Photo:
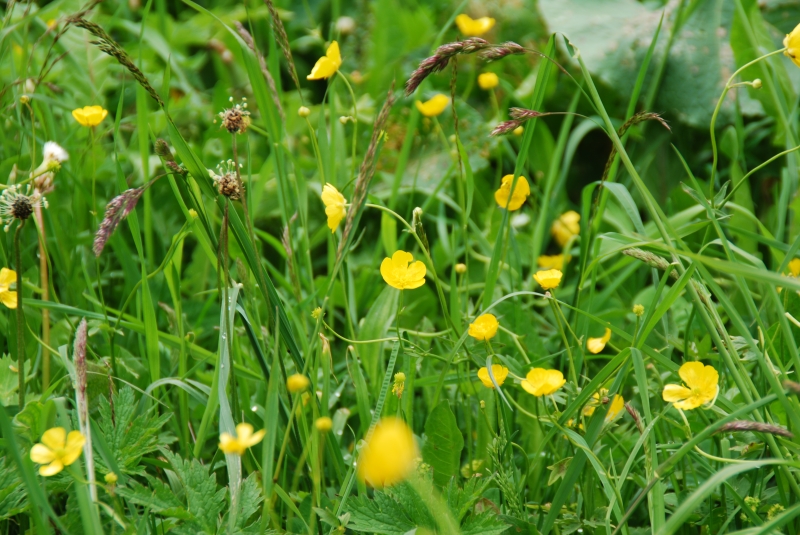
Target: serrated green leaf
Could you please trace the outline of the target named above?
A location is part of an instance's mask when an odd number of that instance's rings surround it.
[[[199,525],[209,534],[216,533],[219,515],[225,507],[225,497],[227,493],[227,488],[217,488],[216,477],[210,471],[210,466],[203,466],[196,458],[190,461],[182,459],[179,455],[169,452],[165,452],[165,456],[173,468],[185,491],[188,512],[196,517]]]

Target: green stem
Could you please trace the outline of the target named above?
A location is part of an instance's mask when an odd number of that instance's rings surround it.
[[[353,132],[351,166],[351,172],[350,177],[352,180],[355,176],[356,170],[356,155],[358,126],[358,117],[356,100],[354,92],[351,85],[345,76],[338,70],[337,74],[341,80],[342,79],[347,87],[350,94],[353,107]]]
[[[718,152],[715,134],[715,127],[717,118],[723,102],[729,90],[733,87],[731,84],[733,80],[742,71],[756,63],[768,57],[784,52],[787,49],[783,48],[761,56],[747,63],[738,69],[731,75],[722,92],[712,115],[710,126],[710,134],[713,158],[709,184],[709,195],[713,198],[714,185],[718,161]]]
[[[15,266],[17,271],[16,284],[17,301],[16,312],[16,320],[18,364],[19,392],[18,390],[19,402],[19,410],[22,411],[25,405],[25,365],[24,314],[23,304],[22,267],[20,245],[20,237],[21,231],[25,224],[25,220],[20,220],[20,223],[15,232],[14,239]]]

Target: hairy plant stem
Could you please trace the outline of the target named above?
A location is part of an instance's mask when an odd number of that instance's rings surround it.
[[[17,299],[16,318],[18,365],[18,388],[19,410],[22,411],[25,405],[25,365],[24,315],[23,300],[22,273],[22,267],[20,245],[20,237],[21,231],[25,224],[25,220],[21,220],[15,232],[14,241],[15,266],[17,271],[16,284]]]

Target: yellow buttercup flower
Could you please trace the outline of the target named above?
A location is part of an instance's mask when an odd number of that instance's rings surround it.
[[[82,453],[85,437],[78,431],[71,431],[68,435],[64,427],[56,427],[47,430],[43,435],[40,443],[35,444],[30,451],[30,458],[34,462],[41,465],[39,469],[40,475],[47,477],[55,475],[62,471],[64,467],[73,464]]]
[[[326,208],[325,211],[327,218],[328,227],[330,228],[332,233],[337,229],[341,221],[346,215],[347,211],[346,206],[346,200],[342,194],[330,183],[326,183],[323,188],[321,198]]]
[[[589,352],[593,354],[597,354],[601,352],[605,347],[606,343],[610,340],[612,334],[610,329],[606,328],[603,337],[588,338],[586,346]]]
[[[447,107],[450,101],[449,97],[442,94],[440,92],[424,103],[418,100],[415,103],[418,110],[426,117],[434,117],[440,115]]]
[[[573,236],[579,234],[580,230],[580,214],[571,210],[562,215],[552,223],[551,233],[557,242],[563,248]]]
[[[374,487],[383,487],[393,485],[405,479],[414,468],[415,461],[419,455],[417,447],[412,431],[402,420],[392,417],[381,419],[373,433],[361,451],[358,460],[357,467],[359,479]]]
[[[537,263],[540,268],[547,269],[556,269],[563,272],[564,258],[564,254],[559,254],[557,255],[542,255],[537,258]]]
[[[563,386],[566,382],[562,374],[559,370],[538,368],[534,368],[526,374],[526,379],[521,382],[521,385],[525,391],[537,397],[553,394]]]
[[[523,205],[530,194],[530,188],[527,179],[523,176],[518,177],[510,202],[509,201],[509,196],[514,177],[513,173],[503,176],[500,188],[495,193],[495,200],[499,207],[504,208],[508,205],[508,211],[516,211]]]
[[[333,426],[332,418],[325,416],[319,418],[315,421],[315,425],[316,429],[322,433],[326,433],[330,431]]]
[[[665,401],[672,402],[677,409],[690,410],[712,402],[717,396],[719,389],[718,383],[719,375],[716,369],[709,365],[705,366],[700,362],[687,362],[681,366],[678,373],[686,386],[671,384],[665,385],[662,396]]]
[[[337,72],[342,63],[339,46],[337,41],[332,41],[326,52],[326,55],[318,59],[311,72],[307,77],[308,80],[316,80],[329,78]]]
[[[786,47],[784,54],[791,59],[796,66],[800,67],[800,60],[797,55],[800,55],[800,24],[798,24],[792,31],[791,33],[787,34],[783,42],[784,47]]]
[[[83,126],[93,127],[98,125],[104,120],[108,113],[108,111],[101,106],[97,105],[92,106],[86,106],[82,108],[78,108],[72,111],[72,114],[76,121]]]
[[[540,271],[533,274],[534,280],[545,290],[550,290],[558,287],[561,281],[563,275],[561,271],[557,269],[549,269],[551,270]]]
[[[386,258],[381,262],[380,271],[382,276],[386,283],[393,287],[401,290],[417,288],[425,284],[426,267],[424,263],[420,261],[413,262],[413,256],[405,251],[399,250],[393,254],[391,258]]]
[[[508,367],[496,364],[492,364],[492,373],[499,386],[502,386],[509,373]],[[477,375],[481,382],[488,388],[494,388],[494,385],[490,379],[487,367],[482,367],[478,370]]]
[[[788,267],[790,272],[793,277],[797,278],[800,274],[800,258],[794,258],[789,262]]]
[[[469,325],[468,334],[477,340],[488,340],[492,338],[496,335],[499,325],[499,323],[494,315],[486,313],[476,318],[474,322]]]
[[[478,84],[481,89],[486,90],[490,90],[494,88],[499,85],[499,79],[496,73],[490,72],[481,73],[478,77]]]
[[[17,292],[9,290],[11,284],[17,282],[17,275],[15,271],[4,267],[5,268],[0,269],[0,300],[7,308],[16,309],[17,305]]]
[[[473,19],[465,14],[459,14],[455,20],[457,26],[462,34],[469,37],[477,37],[482,35],[489,31],[495,24],[495,19],[490,17],[482,17],[478,19]]]
[[[608,403],[608,389],[602,389],[594,394],[593,393],[592,400],[583,408],[583,414],[586,416],[591,416],[600,405],[604,403]],[[605,421],[610,421],[615,419],[624,408],[624,398],[616,393],[605,416]]]
[[[253,426],[247,423],[241,423],[236,426],[236,437],[226,432],[221,433],[220,437],[219,448],[226,454],[244,455],[245,450],[261,442],[266,433],[263,429],[257,432],[253,433]]]
[[[293,374],[287,378],[287,390],[291,393],[295,393],[303,391],[307,389],[310,384],[310,380],[305,375],[301,374]]]

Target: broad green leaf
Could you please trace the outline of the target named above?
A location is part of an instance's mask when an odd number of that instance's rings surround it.
[[[428,417],[425,426],[425,431],[427,438],[422,451],[423,459],[432,469],[434,481],[438,487],[447,487],[452,477],[459,477],[461,453],[464,446],[464,440],[448,401],[443,399],[433,410]]]

